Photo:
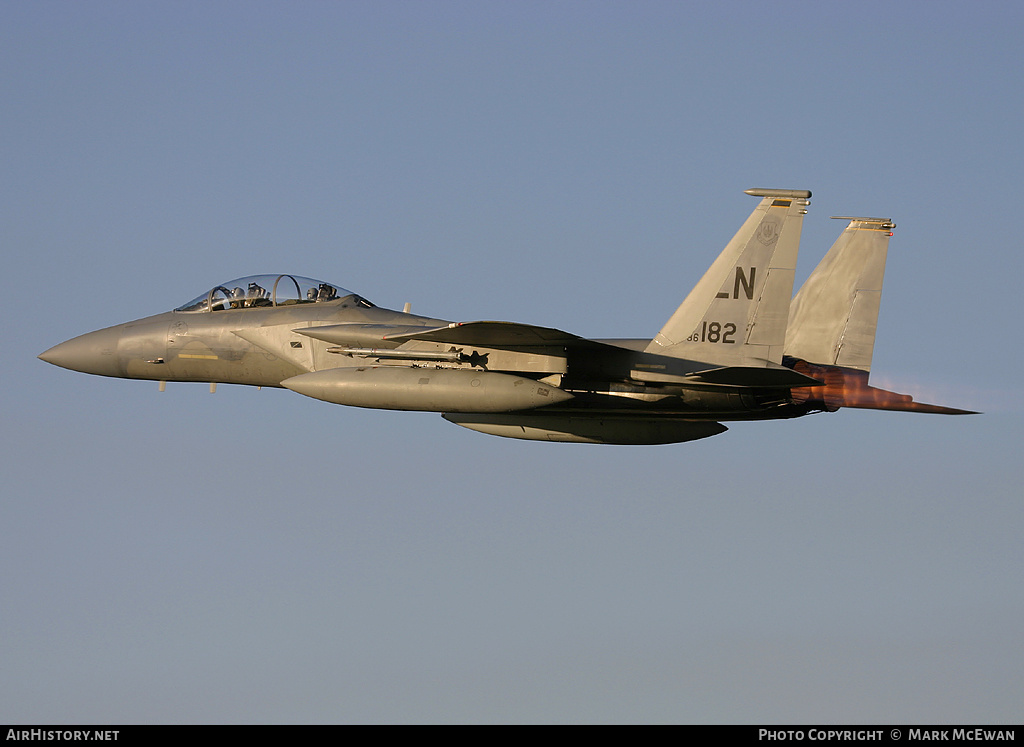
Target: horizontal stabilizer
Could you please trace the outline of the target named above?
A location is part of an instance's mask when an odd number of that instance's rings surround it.
[[[880,389],[869,387],[866,393],[870,396],[860,400],[846,402],[843,406],[849,408],[916,412],[930,414],[960,415],[981,414],[976,411],[971,411],[930,404],[915,402],[910,395],[904,395]]]
[[[949,415],[980,414],[976,412],[942,406],[916,402],[911,395],[901,394],[868,385],[868,372],[856,369],[836,366],[810,364],[805,361],[793,361],[793,366],[796,371],[816,377],[825,383],[810,387],[794,388],[791,393],[794,402],[807,403],[823,410],[834,411],[842,407],[851,408],[902,411]]]

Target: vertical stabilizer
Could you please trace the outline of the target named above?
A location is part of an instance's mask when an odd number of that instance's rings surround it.
[[[895,226],[890,219],[837,217],[850,222],[818,266],[803,285],[791,303],[785,350],[786,355],[813,363],[842,366],[868,372],[871,365],[889,239]]]
[[[762,367],[781,363],[803,216],[811,193],[803,190],[751,189],[746,194],[763,197],[758,206],[658,334],[646,348],[648,352],[718,365]]]

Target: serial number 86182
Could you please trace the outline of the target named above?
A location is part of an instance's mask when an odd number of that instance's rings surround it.
[[[734,337],[736,332],[736,325],[732,323],[723,324],[719,322],[712,322],[704,321],[699,329],[686,339],[687,342],[701,342],[734,344],[736,341]]]

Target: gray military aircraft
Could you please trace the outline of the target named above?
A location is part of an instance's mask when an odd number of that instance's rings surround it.
[[[251,276],[220,284],[175,310],[82,335],[55,346],[38,357],[67,369],[105,376],[166,381],[225,383],[280,387],[331,403],[370,408],[439,412],[452,423],[484,433],[520,439],[611,444],[662,444],[696,440],[728,430],[720,421],[789,418],[848,407],[965,415],[968,411],[914,402],[911,397],[868,386],[887,247],[894,225],[889,219],[850,218],[846,229],[791,302],[800,231],[811,193],[803,190],[752,189],[745,192],[762,200],[699,282],[653,339],[586,339],[556,329],[508,322],[452,322],[384,309],[335,284],[287,274]]]

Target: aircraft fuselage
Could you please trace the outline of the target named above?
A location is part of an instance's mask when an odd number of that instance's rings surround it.
[[[707,437],[726,430],[718,421],[779,419],[849,407],[955,414],[964,411],[913,402],[910,397],[867,385],[888,238],[894,225],[888,219],[854,218],[790,306],[801,224],[810,192],[756,189],[747,192],[762,198],[758,206],[654,339],[590,340],[552,328],[493,321],[455,323],[381,308],[337,285],[292,275],[253,275],[216,286],[177,309],[76,337],[38,356],[58,366],[97,375],[149,380],[222,383],[284,388],[330,403],[369,408],[441,412],[448,421],[490,434],[523,439],[628,444],[674,443]]]

